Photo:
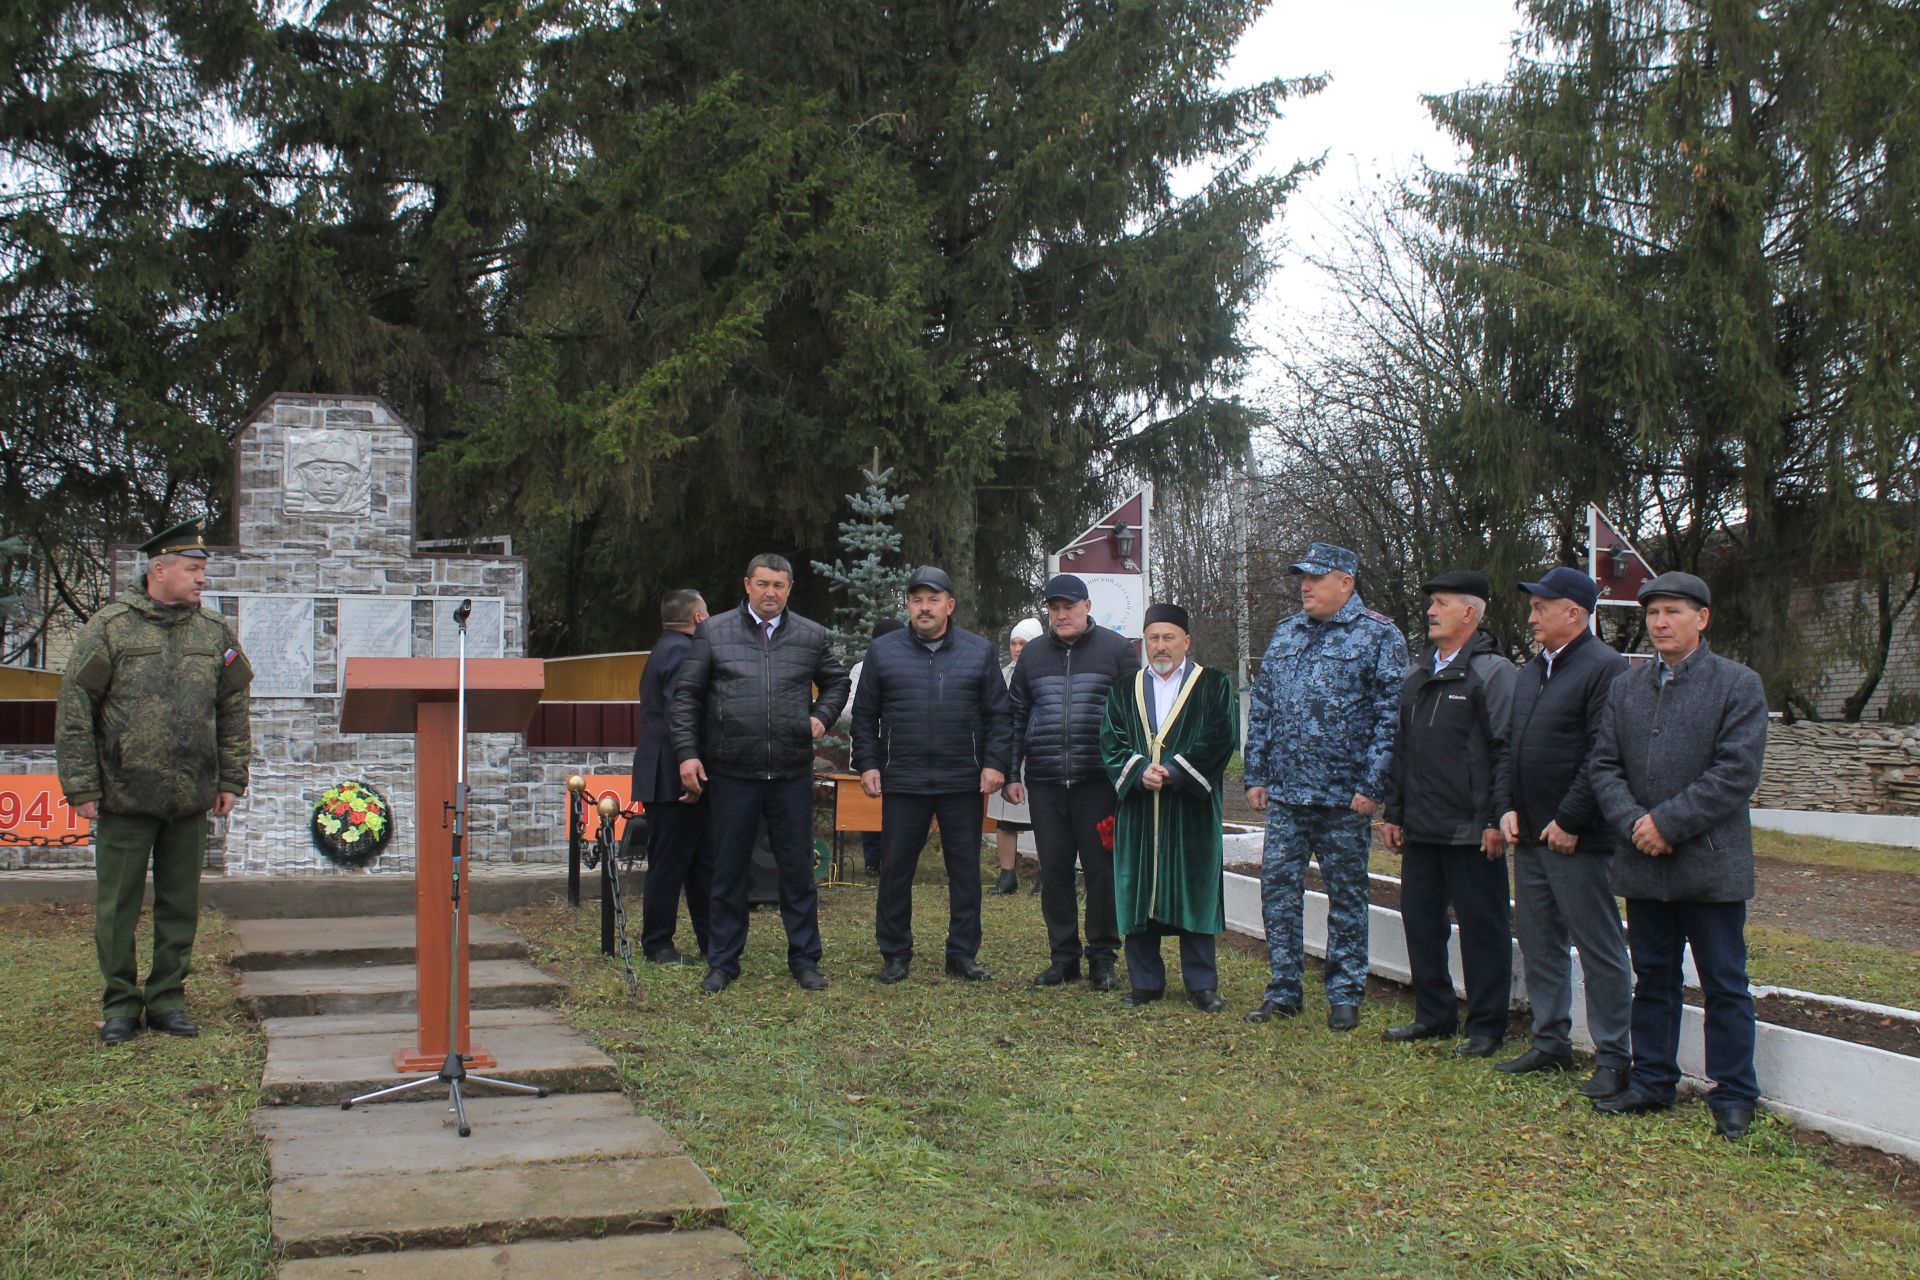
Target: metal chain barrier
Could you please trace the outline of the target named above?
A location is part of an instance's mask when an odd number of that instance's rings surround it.
[[[590,848],[583,850],[580,862],[588,870],[603,869],[604,881],[610,893],[618,951],[623,967],[625,980],[630,996],[636,999],[640,997],[640,983],[634,964],[621,883],[621,859],[615,833],[618,820],[631,821],[641,815],[641,806],[631,805],[625,810],[619,809],[617,798],[610,792],[597,796],[583,790],[581,795],[600,815],[599,829]],[[629,864],[627,869],[631,870],[632,859],[623,859]]]
[[[0,845],[31,847],[69,847],[92,842],[92,833],[70,833],[56,837],[20,836],[12,832],[0,830]]]

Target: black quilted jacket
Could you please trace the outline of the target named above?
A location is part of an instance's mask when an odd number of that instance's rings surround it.
[[[708,773],[767,779],[795,777],[811,772],[814,749],[809,716],[831,726],[837,719],[848,697],[850,678],[832,650],[826,628],[788,610],[769,647],[763,644],[757,620],[745,605],[704,623],[676,679],[672,698],[671,731],[676,760],[700,759]]]
[[[1138,670],[1140,664],[1130,643],[1113,630],[1092,624],[1069,644],[1050,633],[1024,647],[1009,690],[1014,726],[1014,761],[1009,777],[1019,778],[1024,763],[1026,783],[1070,785],[1096,780],[1109,786],[1100,744],[1100,730],[1108,692],[1114,682]]]

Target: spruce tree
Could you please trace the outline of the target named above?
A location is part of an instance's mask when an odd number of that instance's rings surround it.
[[[902,615],[902,595],[910,571],[897,563],[902,540],[892,521],[908,504],[907,496],[890,493],[893,468],[881,469],[877,450],[871,465],[861,471],[866,483],[863,491],[846,495],[855,519],[839,522],[839,541],[844,555],[830,564],[816,561],[811,565],[843,599],[836,609],[832,634],[835,647],[848,664],[861,659],[879,622]]]
[[[1920,348],[1920,112],[1910,89],[1920,59],[1920,10],[1884,0],[1757,5],[1711,0],[1529,0],[1526,31],[1506,83],[1434,101],[1435,115],[1471,152],[1465,173],[1436,178],[1430,210],[1459,239],[1458,277],[1485,307],[1485,383],[1463,417],[1459,448],[1488,494],[1560,487],[1578,500],[1637,499],[1629,516],[1662,566],[1700,571],[1718,586],[1714,632],[1761,672],[1775,705],[1806,709],[1825,657],[1800,641],[1788,604],[1793,577],[1829,565],[1872,581],[1895,579],[1916,547],[1916,370],[1910,353]],[[1893,608],[1903,591],[1866,592]]]

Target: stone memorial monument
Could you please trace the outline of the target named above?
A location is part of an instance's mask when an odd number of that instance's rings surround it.
[[[312,804],[323,791],[343,780],[362,778],[388,797],[398,819],[392,844],[369,870],[376,874],[411,874],[416,834],[422,824],[440,825],[444,816],[415,811],[412,779],[413,743],[408,735],[341,735],[338,698],[350,657],[452,656],[458,643],[452,616],[461,599],[474,599],[467,646],[472,658],[524,655],[526,567],[518,557],[427,554],[415,549],[416,442],[410,427],[376,397],[281,394],[262,404],[238,433],[234,501],[235,543],[209,560],[204,605],[230,616],[254,668],[252,785],[248,794],[210,842],[209,862],[230,873],[336,871],[313,847],[307,830]],[[534,768],[517,734],[472,737],[469,766],[473,791],[469,848],[476,861],[523,859],[537,843],[539,856],[551,856],[552,837],[510,811],[510,792],[537,805],[545,770]],[[115,584],[133,581],[140,568],[130,548],[114,553]],[[539,816],[547,829],[556,826],[560,791]],[[515,844],[515,828],[541,838]]]

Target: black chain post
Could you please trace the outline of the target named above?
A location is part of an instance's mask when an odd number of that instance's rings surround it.
[[[568,795],[568,857],[567,900],[570,907],[577,909],[581,904],[581,858],[584,823],[581,810],[583,801],[580,794],[570,788]]]

